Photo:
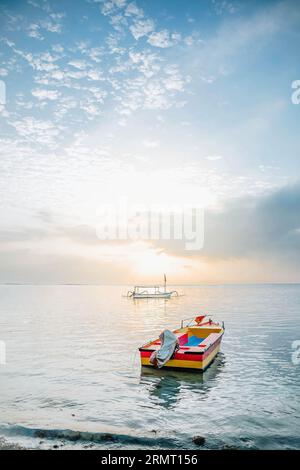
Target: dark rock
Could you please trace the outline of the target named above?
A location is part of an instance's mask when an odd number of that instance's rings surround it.
[[[45,431],[41,430],[37,430],[34,435],[36,436],[34,437],[40,438],[42,439],[46,437],[46,435]]]
[[[194,436],[193,439],[192,438],[194,444],[198,446],[202,446],[204,445],[206,440],[205,439],[203,436]]]
[[[81,435],[80,432],[76,432],[78,433],[75,433],[69,436],[69,439],[72,441],[77,441],[81,439]]]
[[[59,447],[59,446],[55,444],[54,446],[53,444],[53,449],[58,449]]]
[[[115,439],[115,437],[111,434],[107,434],[109,433],[105,434],[101,437],[102,440],[107,441],[114,441]]]

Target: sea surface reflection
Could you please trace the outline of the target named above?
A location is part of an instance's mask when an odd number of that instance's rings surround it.
[[[123,296],[130,286],[0,286],[0,340],[5,342],[7,363],[0,367],[0,435],[27,446],[47,448],[55,444],[68,448],[89,446],[97,448],[194,448],[193,435],[201,434],[206,438],[205,448],[221,448],[226,445],[241,448],[300,448],[300,415],[299,404],[300,366],[292,362],[293,342],[300,339],[300,285],[253,285],[249,286],[177,286],[173,288],[186,295],[169,300],[157,299],[134,301]],[[158,335],[165,328],[176,329],[183,318],[199,315],[203,310],[218,320],[224,320],[226,329],[222,342],[221,352],[204,374],[183,371],[140,369],[138,347]]]

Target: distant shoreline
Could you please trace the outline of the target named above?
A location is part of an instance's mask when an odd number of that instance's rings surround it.
[[[212,283],[190,284],[173,284],[169,283],[168,286],[174,287],[178,286],[185,287],[219,287],[242,286],[287,286],[300,285],[300,282],[263,282],[259,283]],[[87,286],[110,287],[126,287],[131,286],[135,283],[123,284],[114,284],[92,283],[38,283],[4,282],[0,282],[0,286],[38,286],[36,287],[45,286]]]

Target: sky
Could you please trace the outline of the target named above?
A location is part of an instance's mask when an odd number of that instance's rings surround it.
[[[300,6],[298,1],[172,0],[103,0],[17,1],[0,2],[0,283],[131,283],[160,281],[165,271],[171,283],[300,282],[300,185],[299,150],[300,106],[292,101],[293,82],[300,79],[299,53],[300,39]],[[96,232],[106,204],[117,206],[122,199],[130,206],[140,203],[143,218],[149,207],[201,207],[204,214],[204,243],[201,249],[189,251],[182,240],[146,239],[100,240]]]

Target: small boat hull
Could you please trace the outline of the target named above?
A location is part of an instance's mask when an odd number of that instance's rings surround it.
[[[151,299],[155,298],[160,299],[170,299],[172,295],[174,296],[178,296],[178,291],[167,291],[166,280],[166,275],[165,280],[164,286],[158,285],[138,285],[134,286],[133,290],[127,292],[127,297],[135,299]]]
[[[166,292],[168,293],[162,293],[154,294],[156,293],[150,294],[146,293],[144,294],[134,293],[132,296],[133,299],[146,299],[161,298],[168,299],[170,298],[172,294],[171,292]]]
[[[222,337],[224,333],[223,327],[216,323],[203,324],[190,327],[182,328],[173,332],[177,337],[180,345],[178,350],[174,353],[172,357],[163,367],[166,368],[191,370],[203,372],[212,364],[220,349]],[[155,340],[138,349],[140,354],[141,365],[147,367],[154,367],[150,360],[152,352],[160,348],[160,340]]]
[[[174,358],[168,361],[164,368],[179,369],[192,369],[197,370],[203,372],[208,368],[215,358],[220,350],[220,342],[214,349],[207,354],[202,356],[200,354],[199,356],[193,355],[193,357],[187,357],[187,355],[183,356],[183,355],[179,353],[175,353]],[[150,362],[151,353],[141,351],[141,365],[147,367],[154,367]]]

